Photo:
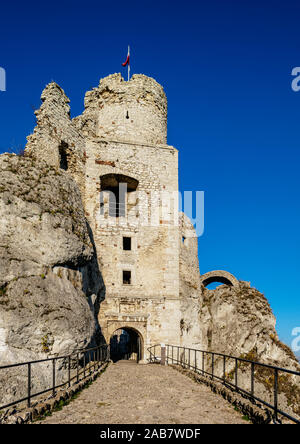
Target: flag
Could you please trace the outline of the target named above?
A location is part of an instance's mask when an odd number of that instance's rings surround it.
[[[123,63],[122,64],[123,68],[124,67],[128,64],[129,66],[130,62],[130,56],[128,53],[126,61]]]
[[[130,65],[130,51],[128,46],[128,52],[126,60],[123,64],[122,62],[122,66],[125,67],[127,64]]]
[[[130,48],[128,45],[128,52],[127,57],[125,62],[123,63],[122,64],[123,67],[128,66],[128,82],[130,79]]]

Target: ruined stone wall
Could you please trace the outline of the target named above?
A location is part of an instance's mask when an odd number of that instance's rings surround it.
[[[121,74],[114,74],[100,80],[99,86],[91,91],[87,92],[85,98],[85,110],[82,116],[76,119],[79,128],[85,132],[88,136],[91,135],[106,139],[139,143],[166,144],[167,140],[167,100],[162,87],[153,79],[143,75],[133,75],[131,79],[127,82],[122,78]]]
[[[26,153],[38,159],[43,160],[53,166],[60,167],[62,153],[63,151],[67,162],[67,171],[71,174],[78,184],[82,192],[84,185],[85,142],[83,138],[70,117],[70,111],[69,100],[62,89],[56,83],[52,82],[46,86],[41,96],[42,104],[39,110],[35,111],[37,123],[33,133],[27,138],[28,140],[25,150]]]

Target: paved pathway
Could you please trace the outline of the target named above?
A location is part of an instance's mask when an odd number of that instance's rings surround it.
[[[144,424],[186,424],[193,423],[197,424],[210,423],[242,423],[247,424],[240,413],[236,412],[233,407],[221,397],[211,392],[209,388],[204,385],[196,383],[186,376],[169,367],[163,367],[159,365],[140,365],[126,361],[120,361],[115,364],[111,364],[103,374],[87,388],[82,391],[78,397],[60,411],[54,413],[40,423],[83,423],[106,424],[129,424],[133,423]]]

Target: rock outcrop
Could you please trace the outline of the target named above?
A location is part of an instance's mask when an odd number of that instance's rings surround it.
[[[181,330],[181,345],[190,348],[229,355],[280,367],[300,372],[299,362],[289,347],[284,344],[279,340],[275,327],[276,319],[265,296],[247,282],[239,281],[231,274],[222,270],[213,271],[200,276],[198,261],[198,240],[193,227],[187,216],[181,213],[180,218],[180,296],[182,317],[180,322]],[[278,397],[279,407],[293,416],[300,416],[300,378],[281,372],[278,380],[279,386]],[[274,371],[266,367],[257,367],[255,371],[255,395],[273,404],[274,388]],[[248,391],[251,391],[251,364],[244,363],[238,365],[238,385]],[[223,358],[215,354],[214,359],[214,371],[216,376],[223,377],[224,365]],[[226,378],[234,382],[235,374],[235,360],[226,358]],[[204,357],[204,368],[211,372],[212,364],[211,354],[207,353]],[[226,283],[211,290],[205,287],[213,282]],[[202,367],[202,354],[198,354],[198,366]],[[185,360],[185,356],[182,351],[181,359]],[[194,357],[192,352],[192,366]]]
[[[0,156],[0,359],[1,365],[68,354],[75,350],[93,344],[99,331],[97,318],[100,302],[104,295],[104,286],[97,264],[96,254],[90,231],[85,218],[79,190],[73,179],[63,171],[28,157],[5,154]],[[20,371],[1,370],[0,381],[6,380],[7,393],[0,393],[1,404],[12,396],[22,393],[21,386],[26,387],[25,379],[20,384],[20,378],[27,377]],[[36,387],[41,387],[51,374],[47,368],[40,365],[39,375],[36,374]]]
[[[297,369],[297,361],[290,349],[279,341],[277,333],[275,329],[276,319],[267,300],[264,295],[254,288],[250,287],[250,283],[240,281],[238,287],[225,285],[220,285],[214,290],[210,290],[206,288],[202,288],[203,301],[199,314],[200,324],[204,349],[240,356],[248,354],[253,350],[258,360],[280,366],[293,369]]]
[[[220,353],[280,367],[300,372],[300,366],[297,359],[289,347],[284,344],[279,340],[275,327],[276,319],[265,296],[246,282],[240,281],[238,285],[220,285],[215,290],[210,290],[202,286],[198,309],[193,311],[187,309],[195,305],[186,300],[187,305],[186,312],[189,318],[182,321],[184,325],[191,325],[191,335],[187,329],[182,333],[189,337],[189,342],[193,344],[201,343],[201,349],[213,352]],[[279,408],[295,416],[300,417],[300,378],[283,372],[279,372],[278,379],[279,397],[278,395]],[[272,404],[274,400],[274,371],[270,368],[256,366],[255,371],[255,395]],[[246,363],[238,363],[238,385],[249,392],[251,388],[251,365]],[[235,373],[235,359],[226,358],[226,378],[234,383]],[[223,358],[215,355],[214,360],[214,371],[216,376],[223,377],[224,365]],[[205,354],[205,369],[211,370],[212,363],[211,354]]]

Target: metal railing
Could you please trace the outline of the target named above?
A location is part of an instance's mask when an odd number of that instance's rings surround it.
[[[278,407],[278,399],[280,384],[280,378],[283,374],[286,382],[286,375],[291,375],[299,377],[299,386],[300,384],[300,372],[295,371],[250,360],[251,359],[240,358],[220,353],[188,348],[181,346],[165,345],[165,357],[166,363],[178,364],[195,372],[204,376],[209,376],[212,380],[216,379],[237,392],[245,395],[252,401],[258,401],[275,412],[273,418],[275,422],[281,422],[278,414],[300,425],[300,420],[292,416]],[[255,392],[255,382],[261,383],[263,378],[258,378],[263,371],[260,369],[268,369],[269,376],[264,381],[268,383],[270,389],[273,393],[273,403],[260,398]],[[150,363],[156,363],[161,362],[161,345],[154,345],[148,348]],[[250,390],[247,390],[239,385],[239,371],[244,370],[244,376],[246,365],[250,365],[249,384]],[[228,361],[231,361],[231,369],[227,374],[226,369],[230,366]],[[216,363],[221,370],[218,375],[216,369]],[[156,354],[158,349],[160,354]],[[219,362],[216,361],[219,357]]]
[[[99,369],[102,364],[110,360],[110,349],[109,345],[100,345],[100,346],[84,349],[80,349],[75,351],[69,355],[55,357],[38,360],[0,366],[0,378],[2,371],[17,368],[25,368],[27,383],[27,395],[19,399],[16,399],[0,406],[0,410],[19,404],[19,403],[27,401],[27,407],[31,407],[31,399],[46,393],[51,392],[54,397],[56,394],[56,390],[64,386],[71,387],[71,382],[79,383],[80,380],[93,373]],[[49,378],[51,382],[47,388],[34,393],[32,391],[33,384],[32,371],[35,365],[41,363],[51,363],[50,368],[51,368]],[[68,376],[57,385],[57,364],[59,360],[63,360],[62,365],[63,371],[64,369]]]
[[[126,215],[127,205],[126,203],[110,201],[108,202],[110,203],[106,204],[101,202],[100,205],[100,215],[104,215],[107,210],[107,214],[111,217],[125,217]]]

